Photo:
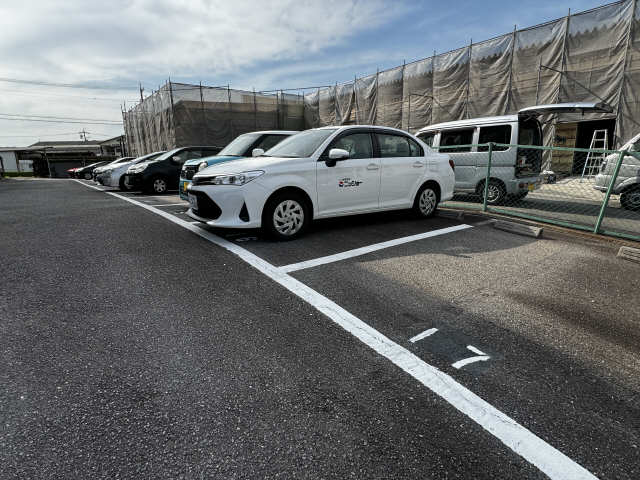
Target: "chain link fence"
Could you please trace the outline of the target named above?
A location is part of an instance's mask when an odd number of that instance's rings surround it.
[[[533,220],[586,231],[640,241],[640,152],[613,150],[597,150],[488,143],[475,145],[461,145],[437,148],[440,152],[449,154],[455,164],[456,183],[454,199],[442,204],[443,207],[476,210]],[[552,170],[544,170],[543,166],[568,158],[572,158],[575,174],[557,175]]]

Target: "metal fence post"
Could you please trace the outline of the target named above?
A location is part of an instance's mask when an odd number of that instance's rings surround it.
[[[483,213],[487,211],[488,191],[491,169],[492,160],[493,142],[488,142],[488,159],[487,172],[484,187],[483,209]]]
[[[604,199],[594,228],[594,233],[598,235],[605,214],[606,208],[608,205],[612,191],[616,181],[622,164],[624,160],[624,157],[627,153],[627,151],[621,151],[619,155],[618,161],[613,172],[611,181],[609,185]]]

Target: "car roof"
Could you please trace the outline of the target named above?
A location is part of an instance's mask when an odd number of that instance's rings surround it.
[[[405,135],[411,135],[410,133],[404,130],[392,127],[383,126],[375,125],[337,125],[335,126],[326,126],[317,128],[318,130],[327,129],[337,129],[341,131],[344,131],[352,129],[367,129],[383,131],[390,131]]]
[[[244,132],[246,133],[244,134],[287,134],[292,135],[301,132],[299,131],[277,130],[267,130],[265,131]]]
[[[516,115],[504,115],[506,116],[483,117],[446,122],[434,124],[422,128],[416,133],[445,129],[461,128],[469,126],[502,123],[518,122],[520,116]]]

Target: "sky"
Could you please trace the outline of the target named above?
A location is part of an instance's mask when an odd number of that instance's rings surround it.
[[[567,15],[568,10],[579,12],[604,4],[598,0],[518,0],[455,0],[448,2],[424,0],[332,0],[316,1],[294,0],[111,0],[107,2],[87,2],[83,0],[25,0],[0,4],[0,147],[25,146],[41,140],[78,140],[80,130],[86,130],[88,139],[103,140],[123,133],[120,108],[140,100],[139,83],[146,95],[170,78],[177,82],[260,90],[296,88],[335,84],[408,62],[446,51],[512,31],[515,25],[524,28]]]

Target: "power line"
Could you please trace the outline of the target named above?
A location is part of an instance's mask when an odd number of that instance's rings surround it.
[[[30,96],[47,97],[73,98],[87,100],[97,101],[120,102],[121,100],[116,98],[98,97],[87,97],[75,95],[56,94],[50,93],[41,93],[18,91],[14,90],[0,89],[0,92],[4,92],[11,93],[14,95]],[[135,102],[140,100],[138,99],[124,99],[125,101],[130,102]]]
[[[111,123],[95,121],[89,121],[57,120],[36,119],[32,118],[17,118],[1,117],[0,115],[0,120],[34,122],[56,123],[61,124],[75,124],[96,125],[100,125],[117,126],[122,125],[122,122],[111,122]]]
[[[29,80],[0,77],[0,81],[10,83],[45,86],[49,86],[69,88],[89,89],[90,90],[94,89],[101,90],[99,89],[108,90],[133,90],[138,91],[137,87],[114,86],[110,85],[92,85],[72,84],[49,82],[34,80]]]
[[[97,121],[102,122],[120,122],[116,120],[104,119],[84,118],[74,117],[52,116],[48,115],[26,114],[16,114],[0,113],[0,115],[11,117],[21,117],[41,119],[67,120]]]

